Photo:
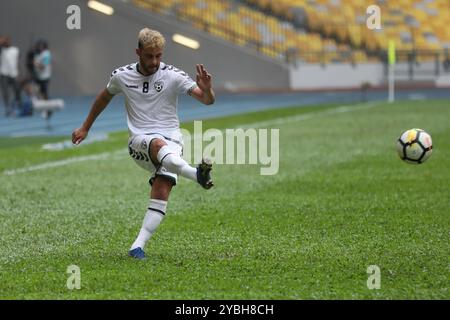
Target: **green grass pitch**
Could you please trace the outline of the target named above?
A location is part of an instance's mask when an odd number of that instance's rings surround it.
[[[181,179],[171,195],[165,220],[146,247],[147,261],[134,261],[126,255],[140,227],[148,201],[148,177],[126,153],[127,134],[123,132],[111,134],[109,140],[62,151],[42,151],[43,142],[64,140],[71,137],[11,139],[0,139],[0,299],[449,299],[450,153],[450,101],[411,101],[392,104],[379,103],[371,107],[351,106],[349,112],[334,112],[338,106],[329,105],[269,111],[204,121],[204,127],[233,128],[238,125],[307,113],[308,119],[272,126],[280,129],[280,172],[273,176],[260,176],[258,165],[217,165],[213,170],[216,186],[207,192],[193,182]],[[432,135],[434,148],[432,157],[422,165],[411,165],[400,161],[395,150],[395,142],[402,131],[416,127],[425,129]],[[104,153],[104,157],[26,172],[20,170],[41,164],[79,157],[94,156]],[[69,290],[66,286],[68,265],[78,265],[81,271],[81,289]],[[381,289],[369,290],[367,267],[376,264],[381,272]],[[14,169],[19,170],[13,175],[4,174]]]

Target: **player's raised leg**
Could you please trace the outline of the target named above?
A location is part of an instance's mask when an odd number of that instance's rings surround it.
[[[197,182],[204,188],[207,189],[211,188],[213,184],[211,177],[212,164],[210,160],[206,158],[202,159],[202,161],[196,168],[192,167],[182,158],[171,150],[169,146],[161,139],[155,139],[151,141],[150,150],[150,156],[154,162],[159,163],[170,172],[172,172]]]

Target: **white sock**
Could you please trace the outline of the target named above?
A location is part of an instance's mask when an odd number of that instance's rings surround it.
[[[172,152],[168,146],[163,146],[159,151],[157,155],[157,159],[162,165],[165,168],[170,172],[172,172],[197,182],[197,169],[189,165],[186,161],[176,154]]]
[[[144,218],[143,223],[138,236],[132,245],[131,250],[139,247],[143,249],[146,243],[158,227],[163,219],[165,215],[167,205],[167,201],[160,200],[156,199],[151,199],[149,205],[148,210]]]

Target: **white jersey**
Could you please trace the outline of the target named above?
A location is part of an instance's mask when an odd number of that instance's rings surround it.
[[[19,49],[16,47],[10,46],[1,50],[0,59],[0,73],[1,75],[10,77],[15,78],[18,76],[18,67],[19,53]]]
[[[127,114],[127,122],[130,135],[134,136],[143,134],[158,133],[169,136],[179,129],[179,122],[177,111],[178,95],[183,94],[190,94],[192,90],[196,87],[196,83],[183,71],[161,62],[158,71],[149,76],[145,76],[138,71],[137,67],[138,63],[134,63],[114,70],[107,85],[107,89],[109,93],[114,95],[120,93],[125,94],[125,103]]]

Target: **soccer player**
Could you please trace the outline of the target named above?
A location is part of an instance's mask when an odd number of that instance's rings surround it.
[[[165,39],[158,31],[145,28],[139,32],[137,53],[139,61],[114,70],[106,87],[96,98],[84,123],[72,133],[72,142],[77,145],[82,142],[97,117],[105,108],[116,94],[123,93],[125,97],[125,103],[129,133],[128,147],[130,155],[139,166],[151,173],[150,183],[151,187],[149,204],[139,233],[128,253],[132,258],[145,259],[144,247],[165,216],[167,204],[172,187],[176,184],[178,175],[198,182],[203,188],[208,189],[213,186],[211,174],[212,165],[210,159],[204,158],[196,168],[192,167],[181,157],[183,144],[177,113],[178,94],[189,94],[204,104],[209,105],[215,103],[215,96],[212,86],[212,77],[202,65],[196,65],[197,72],[196,83],[184,72],[161,61],[165,45]]]

